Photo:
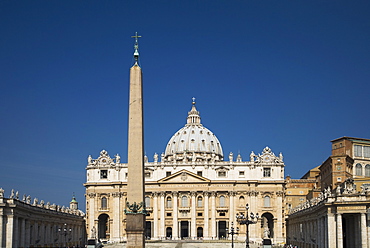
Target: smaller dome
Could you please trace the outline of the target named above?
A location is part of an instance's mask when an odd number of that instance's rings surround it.
[[[221,145],[219,141],[215,135],[208,129],[201,124],[201,119],[199,113],[196,108],[194,100],[191,109],[188,113],[187,122],[184,127],[179,130],[172,136],[167,145],[165,151],[165,161],[185,161],[202,161],[206,160],[213,161],[221,161],[223,158],[223,154]]]

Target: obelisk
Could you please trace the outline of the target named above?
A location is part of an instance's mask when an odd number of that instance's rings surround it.
[[[128,146],[128,170],[127,193],[127,202],[125,211],[126,215],[126,220],[127,248],[138,248],[145,247],[145,238],[144,234],[145,228],[145,218],[146,212],[144,198],[145,191],[144,182],[144,155],[143,122],[143,106],[142,83],[142,71],[138,63],[139,56],[138,47],[138,38],[140,38],[137,33],[131,37],[135,38],[134,53],[135,64],[130,69],[130,85],[129,108]]]

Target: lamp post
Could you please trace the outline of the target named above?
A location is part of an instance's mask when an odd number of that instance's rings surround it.
[[[232,238],[232,248],[234,248],[234,241],[233,236],[236,234],[238,234],[239,228],[236,228],[235,230],[234,226],[234,222],[231,222],[231,225],[230,232],[227,233],[230,234],[231,234]],[[229,229],[226,229],[226,231],[229,231]]]
[[[250,248],[249,243],[249,225],[252,224],[256,224],[257,222],[259,217],[258,212],[255,216],[252,212],[249,216],[248,210],[249,212],[249,206],[250,205],[246,204],[246,212],[245,216],[243,213],[238,214],[237,212],[236,217],[237,221],[239,224],[246,225],[246,248]]]
[[[70,227],[68,230],[67,225],[68,224],[64,223],[63,228],[61,227],[58,228],[58,232],[62,235],[64,235],[64,240],[67,246],[67,242],[66,237],[69,231],[70,234],[72,231],[72,230]]]

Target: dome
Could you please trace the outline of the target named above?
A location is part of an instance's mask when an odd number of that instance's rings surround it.
[[[179,130],[172,136],[167,145],[165,151],[165,161],[185,161],[202,161],[206,160],[213,161],[219,161],[223,159],[223,154],[221,145],[219,141],[215,135],[208,129],[201,124],[200,119],[199,113],[195,107],[195,103],[193,100],[191,111],[188,112],[187,123],[184,127]]]

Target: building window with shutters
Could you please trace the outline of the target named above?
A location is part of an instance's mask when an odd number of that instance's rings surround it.
[[[172,208],[172,201],[171,197],[168,197],[167,200],[167,205],[166,203],[167,207],[168,208]]]
[[[356,163],[356,169],[355,167],[356,172],[356,176],[362,176],[362,165],[358,163],[357,165]]]
[[[224,207],[225,205],[225,196],[220,196],[219,201],[219,205],[220,207]]]
[[[270,207],[270,197],[269,196],[265,196],[264,199],[264,207]]]
[[[271,177],[271,168],[263,168],[263,177]]]
[[[357,157],[362,157],[362,146],[360,145],[354,145],[354,156]]]
[[[198,197],[197,202],[197,206],[199,207],[203,207],[203,204],[202,197]]]
[[[365,175],[366,177],[370,177],[370,164],[367,164],[365,167]]]
[[[103,179],[107,179],[108,175],[108,171],[106,170],[101,170],[100,173],[100,178]]]
[[[106,197],[102,197],[101,200],[101,209],[105,209],[103,210],[107,209],[107,198]]]
[[[188,200],[187,196],[182,196],[181,201],[181,206],[184,207],[188,207]]]

